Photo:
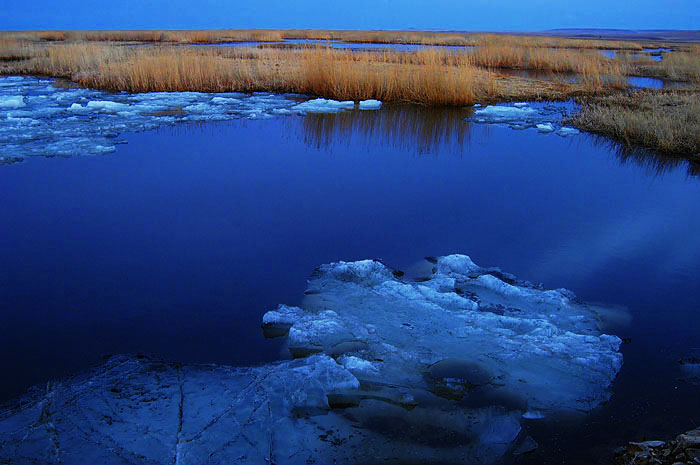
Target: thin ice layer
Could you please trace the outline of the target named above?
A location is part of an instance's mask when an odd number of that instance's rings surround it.
[[[253,119],[266,119],[282,115],[303,114],[307,112],[335,112],[354,109],[354,103],[320,99],[300,103],[304,96],[288,94],[260,93],[249,94],[235,93],[161,92],[133,94],[127,93],[110,93],[86,89],[60,89],[52,86],[53,80],[24,77],[0,77],[0,141],[5,159],[14,159],[33,155],[62,156],[109,153],[115,150],[120,133],[147,130],[182,122],[222,121],[242,118]]]
[[[468,414],[439,405],[407,409],[399,404],[383,401],[381,391],[360,393],[358,381],[348,370],[328,356],[318,355],[309,358],[255,367],[236,367],[174,364],[142,358],[115,356],[90,373],[36,388],[32,393],[0,411],[0,463],[25,464],[118,465],[129,464],[166,465],[262,464],[297,465],[420,461],[438,463],[493,463],[503,456],[519,433],[518,417],[501,409],[488,407],[471,410]],[[346,412],[338,406],[354,399],[363,401]]]
[[[442,391],[453,391],[488,384],[495,395],[510,399],[524,411],[590,410],[609,397],[608,388],[622,365],[619,338],[600,333],[598,311],[577,300],[568,290],[544,290],[493,268],[481,268],[464,255],[452,255],[437,259],[431,273],[416,282],[399,279],[388,267],[377,261],[340,262],[320,266],[311,278],[302,307],[286,313],[293,316],[288,338],[289,350],[297,357],[322,352],[335,356],[345,355],[344,365],[362,380],[431,389],[430,382],[436,381]],[[426,380],[425,374],[429,367],[443,361],[461,375],[447,376],[448,380]]]

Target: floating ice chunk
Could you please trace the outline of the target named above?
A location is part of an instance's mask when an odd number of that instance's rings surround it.
[[[513,129],[519,130],[535,128],[542,132],[553,132],[560,128],[565,115],[577,110],[577,105],[572,102],[518,102],[513,104],[503,105],[494,105],[474,110],[473,116],[469,120],[477,123],[488,124],[504,124]]]
[[[353,101],[340,101],[318,98],[298,104],[292,107],[292,110],[310,113],[336,113],[345,110],[354,108],[355,104]]]
[[[211,99],[211,103],[218,104],[227,104],[238,103],[240,99],[234,98],[215,97]]]
[[[126,110],[129,108],[129,104],[115,102],[111,101],[89,101],[86,106],[91,109],[95,109],[109,111],[113,111],[113,112]]]
[[[0,108],[20,108],[26,105],[23,96],[0,96]]]
[[[555,133],[560,136],[565,137],[579,134],[579,130],[578,130],[574,128],[566,127],[562,127]]]
[[[77,113],[86,113],[90,111],[90,109],[78,103],[73,103],[68,109],[69,111]]]
[[[284,305],[279,305],[277,309],[266,313],[263,318],[263,324],[282,324],[290,326],[300,319],[304,311],[297,307],[292,307]]]
[[[15,124],[30,125],[38,125],[41,123],[40,122],[34,119],[30,118],[18,117],[14,117],[10,114],[8,114],[7,119],[10,122]]]
[[[104,146],[100,145],[96,145],[93,150],[92,152],[96,154],[98,154],[103,153],[103,154],[115,152],[117,148],[113,145]]]
[[[304,315],[303,310],[297,307],[292,307],[280,304],[276,310],[267,312],[263,318],[262,328],[265,336],[269,338],[285,336],[289,333],[289,330],[293,324],[297,322]]]
[[[382,105],[382,102],[378,100],[370,99],[368,100],[360,101],[359,104],[359,109],[364,110],[373,110],[380,109]]]
[[[475,115],[481,117],[487,117],[498,122],[508,122],[521,120],[530,116],[537,112],[533,109],[528,107],[520,108],[509,106],[490,105],[482,109],[475,110]]]
[[[620,338],[600,333],[597,309],[577,301],[571,292],[564,290],[543,290],[497,269],[479,267],[466,255],[453,255],[434,259],[433,274],[419,282],[402,281],[397,273],[376,260],[331,263],[318,268],[310,281],[306,297],[289,331],[288,345],[293,356],[300,357],[319,352],[356,357],[369,363],[382,359],[382,382],[427,389],[424,373],[428,367],[442,360],[456,360],[451,366],[469,367],[469,373],[490,373],[489,378],[499,380],[488,387],[501,395],[521,399],[523,411],[590,410],[609,397],[608,388],[621,366]],[[372,379],[370,372],[357,370],[356,377]],[[452,383],[446,375],[448,385],[469,386],[475,383]],[[359,360],[349,359],[354,366],[360,366]]]

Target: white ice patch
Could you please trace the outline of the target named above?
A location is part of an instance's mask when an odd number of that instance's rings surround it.
[[[560,136],[565,137],[579,134],[579,130],[578,130],[574,128],[566,127],[562,127],[555,133]]]
[[[0,77],[0,144],[4,156],[14,159],[29,156],[64,156],[84,154],[104,154],[115,150],[119,134],[153,129],[181,122],[202,122],[241,119],[266,119],[284,115],[303,114],[309,112],[336,112],[355,108],[354,102],[340,102],[332,100],[318,99],[301,102],[306,97],[298,94],[279,94],[264,92],[249,94],[232,92],[215,94],[194,92],[111,93],[87,89],[63,89],[50,86],[52,80],[16,77]],[[377,103],[364,103],[371,106]]]
[[[376,363],[371,362],[355,356],[342,355],[338,360],[343,366],[346,369],[353,373],[368,375],[379,375],[379,370],[376,365]]]
[[[86,108],[100,110],[109,111],[113,112],[126,110],[130,107],[128,104],[115,102],[111,101],[89,101]]]
[[[359,108],[362,110],[373,110],[380,109],[382,105],[382,102],[378,100],[370,99],[368,100],[360,101],[359,104]]]
[[[551,102],[547,103],[535,102],[518,102],[513,104],[493,105],[474,109],[473,117],[467,119],[473,123],[503,125],[515,129],[534,129],[543,134],[556,133],[563,137],[579,134],[575,129],[562,127],[562,122],[568,115],[576,110],[576,105],[572,102]]]
[[[341,101],[319,98],[317,98],[294,106],[292,109],[299,112],[314,113],[337,113],[346,110],[353,109],[355,105],[354,101]]]
[[[459,389],[482,385],[496,397],[518,398],[526,419],[553,411],[588,411],[609,398],[608,388],[622,365],[619,338],[601,333],[599,326],[599,309],[578,301],[572,292],[562,289],[546,290],[494,268],[481,268],[464,254],[431,259],[432,275],[418,282],[397,278],[392,270],[376,260],[332,263],[320,266],[309,281],[307,295],[300,307],[294,307],[288,319],[277,309],[265,316],[263,321],[294,321],[289,331],[288,346],[294,357],[320,352],[337,357],[339,362],[361,380],[372,382],[380,371],[382,384],[429,390],[432,382],[426,379],[426,372],[443,383],[439,388]],[[444,362],[437,371],[429,371],[438,362]]]
[[[522,120],[534,114],[536,112],[531,108],[520,108],[513,106],[493,106],[489,106],[482,109],[478,109],[474,112],[475,116],[482,119],[486,122],[487,117],[492,122],[509,122]]]
[[[26,105],[23,96],[0,96],[0,108],[20,108]]]

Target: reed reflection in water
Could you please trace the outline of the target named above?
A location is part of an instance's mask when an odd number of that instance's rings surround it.
[[[380,111],[356,111],[333,114],[309,114],[303,117],[301,136],[305,144],[317,150],[331,151],[338,146],[347,147],[353,142],[370,148],[385,147],[399,149],[413,155],[462,155],[470,149],[474,130],[484,133],[488,140],[490,129],[488,125],[471,125],[467,119],[473,115],[472,108],[450,108],[428,107],[406,104],[385,105]],[[700,158],[696,161],[690,159],[659,153],[639,147],[632,147],[605,137],[583,133],[578,138],[591,140],[594,147],[606,150],[623,166],[632,164],[644,168],[648,176],[660,176],[679,169],[687,169],[688,176],[700,179]],[[559,139],[555,134],[544,136]],[[512,135],[517,138],[517,131]]]
[[[472,115],[472,110],[468,108],[436,108],[405,104],[385,105],[380,111],[357,111],[332,114],[308,114],[303,119],[303,139],[305,143],[316,149],[330,150],[338,144],[347,146],[352,142],[359,142],[370,147],[384,146],[399,149],[418,155],[435,154],[453,154],[460,155],[470,143],[471,127],[466,118]]]

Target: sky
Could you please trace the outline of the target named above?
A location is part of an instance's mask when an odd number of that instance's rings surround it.
[[[0,30],[51,29],[186,29],[253,28],[380,29],[425,29],[491,31],[537,31],[558,28],[682,29],[700,29],[700,0],[360,0],[350,1],[318,0],[122,0],[116,1],[56,0],[0,0]]]

